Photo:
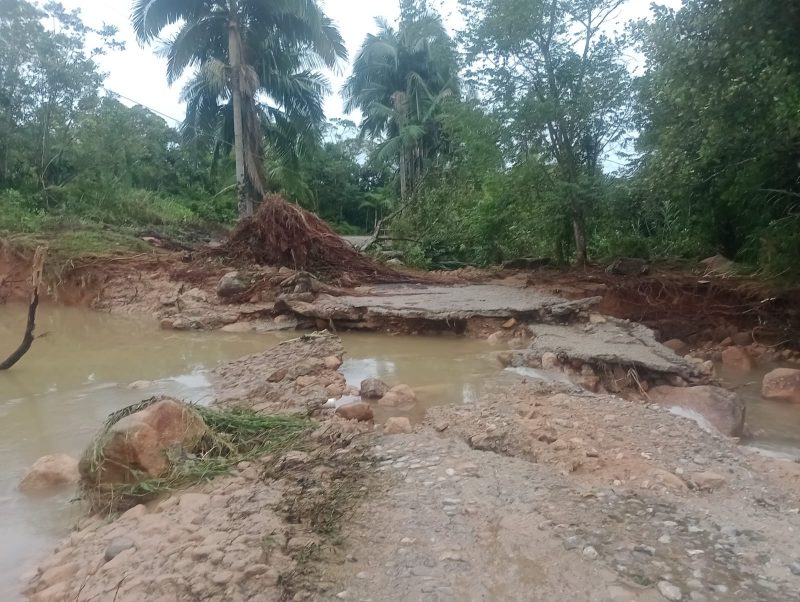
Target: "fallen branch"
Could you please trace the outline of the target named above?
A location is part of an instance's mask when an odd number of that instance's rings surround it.
[[[5,370],[9,369],[19,361],[27,352],[30,348],[34,340],[35,318],[39,300],[39,289],[42,281],[43,273],[43,267],[47,249],[40,246],[35,251],[31,278],[32,288],[31,300],[29,305],[26,328],[21,344],[0,366],[0,370]]]

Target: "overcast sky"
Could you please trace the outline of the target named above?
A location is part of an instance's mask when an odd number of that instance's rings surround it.
[[[141,48],[136,41],[129,19],[131,2],[127,0],[61,0],[66,7],[81,9],[84,21],[91,26],[99,26],[105,23],[119,28],[119,36],[126,44],[126,50],[111,53],[99,59],[100,66],[109,75],[105,86],[124,97],[122,101],[129,105],[133,100],[174,119],[182,119],[185,111],[179,100],[181,86],[179,82],[170,88],[166,82],[164,61],[156,56],[152,48]],[[387,18],[391,21],[397,20],[399,0],[323,0],[326,12],[338,25],[346,43],[351,57],[355,55],[366,34],[376,30],[374,19],[379,16]],[[327,117],[343,117],[343,109],[339,91],[350,66],[344,65],[342,74],[329,74],[334,92],[325,102]],[[650,0],[628,0],[627,4],[621,9],[618,20],[620,24],[628,20],[647,16],[650,12]],[[452,30],[461,24],[457,9],[457,0],[431,0],[430,5],[438,9],[443,16],[448,27]],[[659,0],[658,3],[676,7],[680,5],[681,0]]]

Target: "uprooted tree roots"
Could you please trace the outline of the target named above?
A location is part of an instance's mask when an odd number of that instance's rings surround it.
[[[320,218],[296,205],[288,203],[279,196],[272,195],[264,198],[255,215],[242,221],[233,232],[225,250],[228,255],[261,264],[285,266],[308,271],[330,279],[346,279],[362,282],[401,282],[415,279],[384,266],[363,255],[337,234]]]

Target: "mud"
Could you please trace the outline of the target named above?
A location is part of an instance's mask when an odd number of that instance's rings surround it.
[[[422,425],[409,435],[384,435],[370,424],[344,422],[321,408],[326,398],[348,393],[344,376],[332,366],[342,355],[339,340],[328,334],[294,339],[274,349],[227,364],[212,373],[218,403],[243,405],[264,412],[304,412],[322,421],[307,449],[292,459],[261,458],[187,494],[179,493],[110,522],[88,518],[31,577],[27,587],[32,600],[142,599],[212,600],[347,599],[492,600],[527,599],[619,600],[798,600],[800,588],[800,465],[791,459],[767,458],[648,402],[586,391],[541,371],[536,379],[517,377],[513,385],[499,378],[482,398],[429,409]],[[213,328],[275,319],[290,312],[320,326],[377,329],[404,324],[415,331],[440,328],[481,334],[515,320],[496,340],[515,340],[540,360],[549,353],[558,361],[630,367],[696,383],[707,377],[695,363],[667,352],[644,327],[589,317],[606,283],[593,283],[590,290],[545,290],[547,283],[518,282],[519,286],[379,287],[340,295],[295,293],[279,288],[289,273],[262,276],[275,284],[240,305],[225,304],[211,293],[221,271],[210,275],[156,260],[155,278],[130,291],[138,276],[124,270],[106,275],[91,304],[112,311],[146,311],[161,318],[163,327]],[[121,537],[133,543],[113,559],[106,558],[111,543]],[[516,331],[528,324],[534,338],[527,343]]]

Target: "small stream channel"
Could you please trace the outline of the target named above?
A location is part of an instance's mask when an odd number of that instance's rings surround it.
[[[208,399],[211,392],[207,372],[223,362],[269,348],[298,333],[248,334],[162,331],[153,320],[97,313],[83,309],[43,306],[38,313],[37,334],[45,334],[13,369],[0,375],[0,593],[0,600],[7,602],[19,599],[20,577],[63,536],[81,513],[80,505],[71,501],[73,492],[45,499],[32,499],[21,495],[15,488],[27,468],[42,455],[63,452],[78,457],[111,412],[156,394],[167,394],[198,403]],[[499,372],[493,348],[483,341],[446,336],[431,338],[369,334],[344,334],[346,357],[342,370],[350,383],[356,385],[364,378],[376,376],[391,384],[412,384],[421,402],[408,416],[417,421],[431,405],[478,399],[487,380]],[[27,307],[0,306],[0,356],[14,349],[22,335]],[[135,381],[151,381],[144,389],[131,389],[128,385]],[[378,409],[376,420],[384,418]]]
[[[41,337],[26,357],[10,371],[0,374],[0,573],[0,601],[19,600],[20,577],[66,533],[82,509],[71,500],[72,493],[44,499],[27,499],[15,489],[26,468],[43,455],[61,452],[79,456],[110,412],[155,394],[165,394],[200,403],[210,398],[211,390],[207,372],[223,362],[266,349],[298,334],[294,333],[249,334],[161,331],[152,320],[104,314],[82,309],[45,306],[40,309],[37,330]],[[349,383],[356,385],[364,378],[376,376],[391,384],[406,383],[414,388],[421,402],[408,416],[415,422],[432,405],[476,401],[501,374],[495,355],[497,350],[483,341],[454,337],[417,337],[346,333],[342,336],[347,355],[342,369]],[[792,452],[800,448],[800,407],[760,400],[761,371],[742,377],[735,374],[721,374],[748,400],[748,423],[757,436],[756,445],[775,451]],[[18,343],[23,329],[26,307],[0,305],[0,356],[11,351]],[[128,385],[135,381],[150,381],[143,389],[131,389]],[[379,422],[385,417],[378,408],[376,418]]]

